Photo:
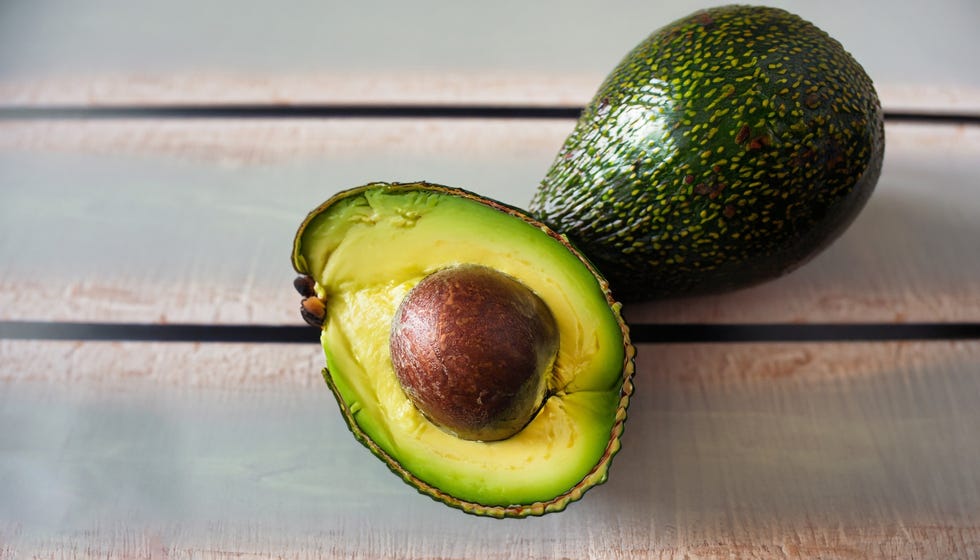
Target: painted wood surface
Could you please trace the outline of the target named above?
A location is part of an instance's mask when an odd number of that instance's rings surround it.
[[[515,0],[482,3],[427,0],[409,3],[374,0],[351,3],[300,1],[242,6],[233,0],[213,0],[204,5],[192,0],[177,0],[147,7],[119,0],[78,3],[65,0],[5,4],[0,13],[0,104],[79,103],[83,104],[252,102],[283,103],[362,102],[398,103],[437,102],[581,104],[591,97],[601,79],[631,48],[658,27],[704,7],[727,3],[723,1],[672,0],[663,2],[597,1],[590,0],[526,2]],[[766,3],[788,9],[817,24],[845,45],[875,79],[887,107],[980,110],[980,73],[975,69],[976,22],[980,20],[980,6],[971,0],[951,0],[902,2],[833,0],[819,3],[792,0]]]
[[[0,340],[0,558],[365,558],[980,558],[980,341],[642,344],[638,350],[636,387],[623,447],[607,482],[561,514],[518,521],[481,520],[437,504],[403,484],[351,438],[319,373],[323,359],[318,345]],[[375,180],[427,180],[461,186],[523,206],[574,122],[560,119],[35,119],[4,113],[0,123],[0,320],[291,325],[300,324],[288,256],[292,235],[305,212],[340,189]],[[466,105],[576,107],[586,102],[612,64],[653,28],[705,5],[682,0],[639,5],[625,2],[305,2],[243,5],[229,0],[153,3],[46,1],[0,6],[0,107],[265,104]],[[888,124],[885,172],[867,208],[839,241],[812,262],[785,278],[734,293],[628,306],[624,314],[633,323],[980,323],[980,130],[975,124]],[[874,77],[889,112],[980,114],[976,2],[834,2],[780,2],[842,40]]]
[[[515,522],[473,518],[436,503],[404,485],[349,436],[329,394],[319,385],[314,348],[8,342],[1,346],[7,371],[24,379],[5,382],[0,404],[2,458],[0,534],[10,556],[73,557],[506,558],[862,557],[975,558],[980,544],[980,412],[980,343],[649,345],[639,347],[637,390],[623,447],[608,481],[561,514]]]
[[[511,204],[525,206],[573,122],[495,120],[349,120],[307,122],[129,121],[0,123],[0,180],[4,185],[0,210],[0,259],[11,264],[0,271],[0,318],[90,321],[260,323],[287,324],[298,322],[289,256],[293,233],[306,212],[339,190],[378,180],[401,181],[425,180],[468,188]],[[630,321],[707,322],[974,321],[980,319],[980,157],[980,127],[889,124],[883,177],[865,211],[835,245],[799,270],[779,280],[731,294],[638,305],[625,309]]]

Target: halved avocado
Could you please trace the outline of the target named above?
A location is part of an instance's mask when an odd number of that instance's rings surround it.
[[[424,183],[400,184],[374,183],[337,194],[308,215],[296,234],[293,253],[294,269],[316,281],[309,293],[317,304],[315,322],[322,320],[321,340],[327,361],[323,374],[354,436],[408,483],[429,496],[470,513],[498,517],[521,517],[562,510],[594,485],[605,482],[612,457],[618,451],[632,385],[634,351],[626,325],[604,279],[566,239],[517,209],[460,189]],[[530,289],[548,308],[558,331],[558,352],[546,373],[545,397],[528,423],[515,434],[495,442],[462,438],[429,420],[407,394],[394,370],[389,342],[395,317],[407,295],[428,276],[465,265],[475,265],[496,271]]]

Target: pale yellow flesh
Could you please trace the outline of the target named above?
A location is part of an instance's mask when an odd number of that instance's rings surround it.
[[[594,276],[577,257],[543,231],[488,206],[463,198],[428,192],[401,192],[369,191],[339,202],[308,224],[302,238],[303,258],[327,303],[327,319],[322,338],[333,383],[362,431],[417,478],[459,499],[490,505],[527,504],[551,499],[574,486],[601,460],[607,446],[619,403],[624,347],[620,326]],[[404,394],[392,369],[388,346],[391,321],[401,300],[424,276],[445,267],[464,263],[480,263],[516,277],[544,300],[554,315],[560,331],[559,352],[549,384],[551,394],[534,420],[522,432],[501,442],[476,442],[455,438],[427,421]]]

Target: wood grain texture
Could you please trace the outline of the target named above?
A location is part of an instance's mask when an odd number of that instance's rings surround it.
[[[268,76],[212,71],[205,74],[150,76],[143,74],[37,78],[23,81],[0,80],[0,107],[76,105],[91,106],[137,105],[236,104],[300,105],[305,104],[457,104],[581,106],[592,97],[603,76],[591,73],[528,73],[513,69],[477,73],[415,70],[393,68],[382,73],[353,70],[343,73],[283,74]],[[968,107],[972,93],[968,89],[958,92],[949,92],[957,106]],[[918,93],[912,92],[906,98],[923,99]]]
[[[5,372],[52,366],[49,375],[5,379],[0,403],[0,548],[8,557],[345,558],[878,558],[976,558],[980,551],[980,408],[980,343],[656,345],[640,347],[635,395],[621,452],[606,483],[560,514],[516,522],[470,517],[415,493],[351,438],[327,390],[285,373],[272,384],[263,379],[280,359],[279,371],[313,366],[315,348],[264,346],[243,351],[241,345],[211,350],[191,345],[105,345],[84,359],[59,359],[61,343],[8,343],[1,347]]]
[[[626,545],[609,547],[593,546],[574,550],[557,544],[544,554],[531,553],[528,541],[517,542],[512,549],[497,551],[479,550],[478,557],[489,560],[503,560],[516,557],[577,559],[598,558],[613,560],[644,559],[658,560],[795,559],[858,560],[880,558],[971,560],[980,557],[980,527],[903,526],[899,529],[871,530],[842,530],[831,533],[806,532],[773,537],[764,543],[716,540],[684,545],[667,545],[651,550],[636,549]],[[225,560],[229,558],[317,560],[330,559],[367,559],[410,560],[418,558],[410,541],[385,542],[376,534],[366,534],[357,547],[349,548],[325,535],[322,541],[310,539],[303,547],[292,543],[272,542],[255,531],[230,537],[215,537],[210,544],[201,546],[149,532],[115,533],[109,537],[95,531],[86,539],[46,542],[36,547],[0,547],[0,559],[9,560],[26,556],[40,560],[68,560],[83,559],[126,560],[134,559]],[[426,556],[433,560],[450,560],[476,557],[468,552],[458,553],[448,549],[445,554]]]
[[[0,340],[0,383],[76,384],[122,390],[129,384],[148,383],[165,387],[234,390],[259,390],[281,388],[322,388],[323,351],[315,344],[273,344],[150,342]],[[750,384],[764,384],[789,378],[801,383],[843,383],[872,378],[911,368],[927,368],[938,360],[957,359],[980,367],[980,344],[970,341],[902,341],[898,342],[852,343],[847,342],[702,344],[695,343],[639,344],[642,363],[650,363],[651,376],[668,376],[677,384],[720,388]]]
[[[375,180],[426,180],[464,187],[517,206],[526,204],[568,130],[571,122],[448,120],[177,122],[176,121],[0,123],[0,262],[0,319],[161,322],[294,323],[297,303],[288,256],[296,226],[307,212],[339,190]],[[624,311],[633,322],[978,321],[980,315],[980,233],[977,228],[980,128],[890,124],[883,177],[864,212],[836,244],[801,269],[774,282],[727,294],[630,306]]]
[[[0,361],[4,366],[0,371],[0,383],[27,383],[96,385],[114,390],[147,383],[167,387],[177,387],[194,390],[212,389],[261,391],[288,388],[324,388],[321,371],[324,366],[322,350],[315,344],[255,344],[136,342],[53,342],[0,340]]]
[[[384,172],[383,160],[391,158],[441,158],[446,160],[507,162],[529,153],[541,158],[542,168],[548,165],[573,127],[574,120],[562,120],[389,118],[385,119],[192,119],[177,119],[0,121],[0,150],[16,153],[67,153],[145,157],[236,167],[250,167],[326,160],[339,163],[347,159],[359,161],[365,174]]]
[[[63,0],[5,6],[0,23],[0,104],[52,103],[284,102],[493,102],[584,103],[618,61],[653,30],[708,5],[698,0],[674,0],[645,4],[586,0],[530,2],[508,0],[490,4],[451,4],[430,0],[405,5],[384,0],[346,4],[299,2],[288,7],[255,5],[245,9],[231,0],[211,1],[206,8],[191,0],[179,0],[140,10],[118,0],[102,0],[82,6]],[[979,47],[973,23],[978,20],[978,5],[968,0],[943,0],[924,6],[875,0],[857,4],[841,0],[818,3],[790,0],[777,4],[812,21],[841,42],[860,61],[879,86],[886,106],[965,110],[980,110],[980,75],[972,57]]]

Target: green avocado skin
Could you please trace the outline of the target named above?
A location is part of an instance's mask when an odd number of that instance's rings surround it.
[[[645,300],[735,289],[771,279],[795,269],[832,242],[849,225],[871,195],[880,173],[885,146],[882,110],[870,77],[839,43],[812,24],[782,9],[754,6],[727,6],[698,12],[658,30],[630,52],[606,79],[561,149],[531,202],[530,209],[539,219],[570,238],[604,274],[621,300]]]

